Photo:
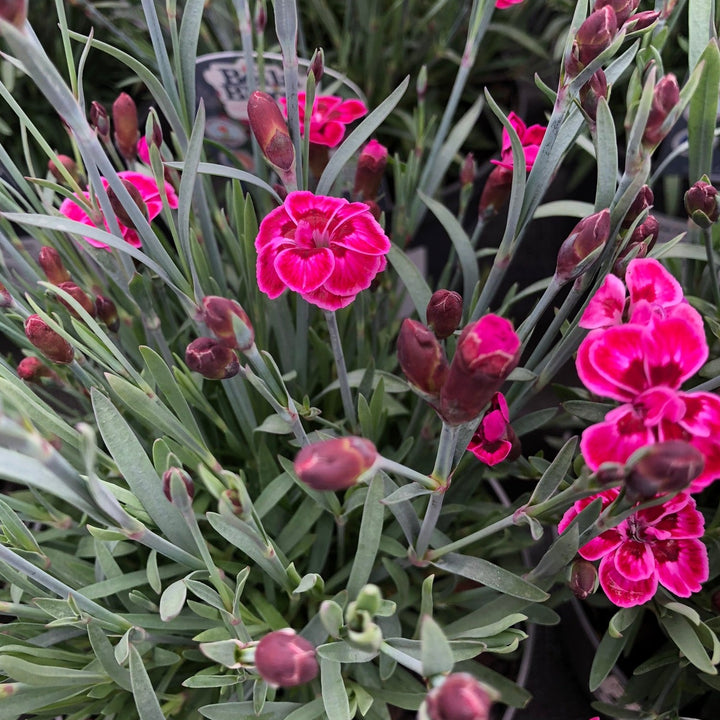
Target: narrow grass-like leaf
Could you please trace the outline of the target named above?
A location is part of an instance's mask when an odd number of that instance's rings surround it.
[[[689,104],[688,129],[688,141],[689,179],[692,184],[704,175],[709,175],[711,171],[720,87],[720,52],[717,39],[712,38],[699,59],[705,63],[697,88],[693,94]]]
[[[596,129],[595,142],[597,166],[597,183],[594,210],[598,211],[609,207],[615,194],[618,170],[618,160],[617,139],[614,121],[607,100],[601,97],[598,101],[596,119]]]
[[[107,681],[107,677],[104,673],[100,673],[58,666],[54,666],[43,664],[36,664],[8,654],[1,654],[0,659],[0,667],[5,675],[17,681],[36,686],[48,687],[69,686],[83,686],[87,687]]]
[[[128,670],[120,665],[116,660],[113,647],[102,629],[96,621],[90,621],[87,625],[88,636],[94,653],[97,659],[107,674],[118,686],[127,691],[131,691],[130,675]]]
[[[209,720],[239,720],[243,718],[249,719],[255,717],[253,701],[243,701],[241,702],[227,702],[200,707],[199,711],[201,715]],[[285,720],[291,712],[297,710],[301,707],[298,703],[284,702],[268,702],[263,709],[262,720]]]
[[[320,657],[322,697],[324,706],[328,720],[351,720],[350,708],[346,690],[344,685],[340,663]]]
[[[536,486],[528,503],[529,506],[542,503],[549,499],[554,494],[558,487],[565,477],[571,466],[577,446],[578,438],[574,437],[569,439],[557,454],[549,467],[544,473]]]
[[[140,720],[166,720],[141,657],[136,648],[131,644],[129,648],[129,670],[133,696]]]
[[[688,21],[688,72],[692,72],[700,60],[711,38],[711,28],[715,28],[714,9],[714,0],[689,0],[687,13]]]
[[[318,182],[316,194],[321,195],[329,194],[335,181],[345,165],[355,154],[392,111],[396,106],[404,94],[409,84],[409,76],[407,76],[393,92],[359,124],[357,128],[346,138],[329,161]]]
[[[593,660],[589,680],[589,688],[591,692],[594,692],[611,672],[629,639],[629,632],[619,638],[612,637],[607,630],[600,642]]]
[[[383,527],[384,506],[381,502],[383,497],[384,483],[381,474],[376,472],[370,484],[364,506],[358,544],[347,587],[350,598],[355,598],[361,589],[368,581],[375,562]]]
[[[699,638],[694,626],[686,617],[677,613],[673,613],[658,618],[672,640],[686,658],[691,663],[701,671],[710,675],[717,675],[718,671],[709,658],[707,652]]]
[[[398,246],[393,244],[390,249],[387,258],[399,276],[405,287],[413,303],[420,318],[424,318],[426,309],[432,294],[427,282],[418,268]]]
[[[481,583],[502,593],[521,599],[537,602],[542,602],[549,597],[543,590],[501,567],[481,558],[466,556],[455,553],[449,553],[440,559],[436,560],[432,564],[441,569]]]
[[[83,691],[75,686],[51,687],[40,688],[36,686],[18,682],[4,683],[0,687],[3,691],[0,700],[0,720],[16,720],[46,706],[50,706],[56,703],[60,703]]]
[[[204,0],[189,0],[184,4],[179,35],[179,47],[175,49],[180,53],[180,64],[181,74],[180,81],[183,91],[187,115],[191,116],[195,108],[195,63],[197,55],[197,46],[203,12],[205,4]]]
[[[430,678],[434,676],[451,672],[454,662],[452,650],[446,637],[439,625],[435,622],[431,616],[427,615],[421,619],[421,659],[424,677]]]

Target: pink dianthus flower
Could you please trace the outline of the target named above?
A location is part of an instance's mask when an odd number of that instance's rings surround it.
[[[368,110],[364,103],[357,99],[344,100],[337,96],[321,96],[314,98],[312,114],[310,120],[310,143],[332,147],[337,146],[344,138],[346,126],[355,120],[367,114]],[[306,93],[298,92],[300,132],[304,135]],[[287,119],[287,99],[281,96],[280,102],[284,115]]]
[[[390,242],[364,202],[349,203],[346,199],[318,195],[305,191],[290,192],[282,205],[269,213],[261,222],[255,244],[258,253],[257,278],[259,288],[271,298],[277,298],[286,288],[298,292],[305,300],[325,310],[335,310],[350,304],[360,291],[368,288],[376,275],[386,267],[386,255],[390,248]]]
[[[524,121],[512,111],[508,116],[508,120],[517,134],[523,147],[526,165],[526,171],[530,172],[537,157],[538,152],[547,128],[538,124],[527,127]],[[507,130],[503,129],[502,137],[501,160],[490,160],[494,164],[509,169],[513,169],[513,160],[511,139]]]
[[[472,438],[467,449],[479,460],[489,466],[493,466],[505,460],[510,454],[517,439],[509,421],[509,413],[507,403],[503,395],[498,392],[493,397],[490,404]]]
[[[707,549],[699,539],[704,534],[704,518],[696,508],[694,499],[687,492],[682,492],[661,505],[639,510],[616,526],[604,532],[580,548],[579,553],[584,559],[591,561],[600,560],[599,573],[600,584],[609,599],[618,607],[632,607],[649,601],[655,594],[659,584],[679,597],[688,597],[701,589],[701,584],[708,579],[709,571]],[[564,515],[558,526],[559,532],[563,532],[578,514],[594,500],[600,496],[604,509],[617,498],[620,489],[612,489],[576,502]]]
[[[496,0],[495,7],[498,9],[506,9],[514,5],[519,4],[524,0]]]
[[[132,171],[123,171],[118,173],[118,177],[131,183],[138,189],[147,208],[147,217],[150,222],[161,213],[163,205],[162,196],[155,179],[147,175]],[[71,198],[67,198],[60,204],[59,212],[72,220],[82,223],[91,227],[99,227],[89,216],[84,209]],[[133,247],[141,247],[141,241],[135,229],[127,227],[118,220],[123,239]],[[170,184],[164,183],[169,207],[173,209],[178,208],[178,197]],[[82,238],[94,247],[110,249],[105,243],[86,236]],[[103,187],[107,190],[110,185],[106,179],[102,178]],[[109,226],[103,217],[103,229],[109,232]],[[89,200],[89,193],[85,192],[84,197]]]

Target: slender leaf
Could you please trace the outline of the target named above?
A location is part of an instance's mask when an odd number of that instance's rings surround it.
[[[324,706],[328,720],[351,720],[350,708],[346,690],[344,685],[340,663],[320,657],[322,697]]]
[[[357,549],[350,574],[347,587],[350,597],[354,598],[368,581],[374,565],[382,533],[384,510],[384,506],[381,502],[383,497],[384,483],[381,474],[376,472],[370,484],[365,502]]]
[[[439,625],[435,622],[431,616],[427,615],[422,618],[421,625],[421,659],[424,677],[429,678],[437,675],[446,674],[452,670],[454,662],[451,646]]]
[[[162,712],[159,701],[155,693],[141,657],[134,645],[129,646],[129,667],[133,698],[138,712],[139,720],[166,720]]]

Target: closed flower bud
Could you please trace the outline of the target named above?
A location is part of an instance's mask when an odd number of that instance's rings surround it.
[[[91,317],[95,317],[95,304],[87,294],[78,286],[73,281],[69,281],[58,284],[57,286],[76,300]],[[59,296],[57,298],[69,311],[74,317],[79,317],[75,310],[71,306],[65,299]]]
[[[574,595],[580,600],[584,600],[596,591],[598,586],[598,573],[594,564],[584,559],[577,559],[571,567],[569,586]]]
[[[226,489],[221,493],[219,501],[219,510],[220,514],[241,517],[245,514],[245,509],[240,498],[240,495],[236,489]]]
[[[703,472],[705,462],[703,454],[690,443],[680,440],[670,440],[652,445],[645,449],[636,461],[630,461],[625,482],[626,497],[632,502],[653,498],[658,494],[676,492],[684,489]]]
[[[191,370],[197,372],[206,378],[218,380],[230,378],[238,374],[239,370],[239,363],[234,351],[215,339],[207,337],[201,337],[191,342],[186,348],[185,359],[186,363]]]
[[[10,293],[4,284],[0,283],[0,308],[8,308],[13,306],[14,301]]]
[[[45,274],[49,282],[58,285],[64,282],[70,281],[71,277],[69,272],[65,267],[57,250],[53,247],[45,246],[40,249],[38,259],[38,263]]]
[[[314,646],[306,639],[298,635],[289,627],[266,634],[259,642],[255,649],[255,666],[257,671],[266,683],[273,687],[292,687],[306,683],[314,679],[317,675],[319,670]]]
[[[618,26],[623,25],[626,21],[636,10],[641,0],[595,0],[593,9],[598,10],[606,6],[611,6],[615,12]]]
[[[321,80],[324,73],[324,52],[322,48],[316,48],[316,49],[311,59],[308,69],[308,74],[313,74],[316,86]]]
[[[95,299],[95,308],[97,317],[113,332],[117,332],[120,324],[116,305],[113,301],[101,295],[97,295]]]
[[[639,243],[643,243],[646,248],[646,254],[653,248],[659,236],[660,228],[658,220],[650,214],[641,224],[636,227],[631,236],[630,240],[630,244]]]
[[[562,284],[573,280],[586,272],[602,251],[608,239],[610,231],[610,211],[606,209],[581,220],[560,247],[555,274],[556,281]]]
[[[628,229],[640,215],[653,205],[654,200],[654,196],[653,192],[649,186],[643,185],[631,204],[621,224],[621,229]]]
[[[250,349],[254,343],[254,330],[251,322],[247,314],[240,304],[233,300],[217,296],[206,296],[203,300],[203,320],[210,331],[226,346],[244,352]]]
[[[461,186],[466,187],[470,186],[474,183],[477,167],[473,153],[468,153],[465,157],[461,166],[459,176]]]
[[[670,128],[664,125],[670,113],[680,102],[680,91],[675,75],[670,73],[661,78],[654,89],[651,107],[642,141],[645,146],[651,148],[656,146],[663,140]]]
[[[131,229],[137,229],[127,210],[112,188],[108,187],[107,192],[110,204],[120,223]],[[120,180],[132,199],[147,220],[149,217],[147,205],[139,189],[129,180],[125,178],[120,178]]]
[[[626,476],[625,466],[623,464],[614,462],[603,462],[596,472],[595,477],[598,483],[603,486],[609,486],[616,485],[624,480]]]
[[[449,366],[445,353],[436,336],[420,322],[408,318],[403,321],[397,343],[398,360],[401,368],[411,385],[432,398],[437,398],[447,376]]]
[[[445,678],[441,685],[432,689],[427,695],[424,706],[421,710],[420,718],[431,720],[488,720],[493,702],[493,697],[486,687],[468,673],[452,673]]]
[[[647,256],[648,249],[644,242],[629,242],[613,264],[612,273],[618,277],[624,278],[629,264],[631,260],[643,258]]]
[[[589,81],[584,84],[580,90],[579,95],[581,106],[592,122],[596,121],[598,102],[600,98],[608,99],[608,88],[606,76],[602,69],[598,69],[591,77]]]
[[[566,73],[571,78],[575,76],[606,49],[611,45],[617,33],[618,23],[614,9],[608,5],[592,12],[579,28],[571,49],[571,53],[566,62]]]
[[[504,205],[509,197],[512,184],[512,169],[497,164],[490,173],[486,181],[482,191],[478,209],[478,213],[481,218],[486,218],[492,215],[497,214]]]
[[[129,161],[133,161],[137,155],[136,147],[139,136],[137,108],[135,102],[128,94],[123,92],[117,97],[112,106],[112,114],[114,130],[114,139],[121,156]]]
[[[171,486],[172,478],[177,477],[183,482],[186,492],[191,500],[194,496],[194,484],[188,473],[181,468],[175,467],[171,467],[162,474],[162,488],[164,493],[168,500],[172,501]]]
[[[60,335],[46,324],[47,323],[38,315],[35,314],[28,317],[25,323],[24,328],[26,336],[31,343],[37,348],[50,360],[56,363],[63,364],[68,364],[73,361],[74,353],[73,347]]]
[[[255,32],[260,35],[263,34],[267,23],[267,14],[265,0],[258,0],[255,7],[254,22]]]
[[[624,26],[627,34],[634,32],[638,32],[645,30],[653,25],[661,15],[661,12],[649,10],[634,14]]]
[[[64,167],[72,178],[77,182],[80,182],[80,174],[76,162],[71,157],[61,154],[57,156],[58,163]],[[53,160],[48,161],[48,170],[59,183],[65,183],[65,179],[61,171]]]
[[[33,382],[37,383],[41,378],[50,377],[53,373],[38,357],[24,357],[19,363],[17,369],[18,377],[27,382]]]
[[[372,200],[377,196],[379,187],[387,164],[388,154],[388,149],[373,138],[363,149],[359,157],[355,175],[353,194],[364,200]]]
[[[720,208],[718,204],[718,191],[710,184],[705,180],[700,180],[693,185],[685,194],[684,199],[685,208],[691,220],[697,225],[702,228],[708,228],[717,221],[720,216]]]
[[[90,124],[96,131],[98,136],[105,142],[109,142],[110,134],[110,124],[108,112],[102,104],[96,101],[91,102],[90,115]]]
[[[442,289],[433,293],[426,309],[427,324],[439,339],[447,338],[458,328],[462,319],[463,305],[462,298],[458,292]]]
[[[344,490],[358,483],[364,474],[371,470],[379,458],[376,448],[372,442],[361,437],[349,436],[340,438],[333,438],[308,445],[302,448],[296,457],[294,463],[295,472],[300,480],[314,490],[326,490],[333,491]]]
[[[419,71],[418,76],[416,82],[416,90],[419,103],[424,100],[426,94],[428,81],[427,65],[422,65]]]
[[[278,105],[269,94],[259,91],[254,91],[250,96],[247,107],[248,117],[252,132],[258,143],[261,150],[271,165],[284,173],[289,173],[295,166],[295,151],[286,122]]]
[[[494,314],[489,314],[464,328],[459,338],[456,350],[440,395],[440,416],[451,425],[458,425],[476,418],[500,388],[519,361],[521,343],[510,322]]]
[[[0,0],[0,19],[13,25],[19,29],[23,29],[27,18],[27,0]]]

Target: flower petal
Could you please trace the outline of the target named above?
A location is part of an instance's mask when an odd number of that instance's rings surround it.
[[[621,324],[625,301],[625,288],[621,280],[612,274],[608,274],[599,288],[589,302],[581,318],[579,325],[584,328],[590,329],[606,327]]]
[[[256,276],[259,289],[266,294],[272,299],[279,297],[287,288],[286,284],[280,279],[274,265],[275,253],[272,250],[268,251],[263,251],[258,254],[256,269]]]
[[[707,548],[699,539],[682,539],[680,540],[670,540],[654,544],[653,549],[655,557],[659,582],[670,591],[681,597],[688,597],[692,594],[701,590],[701,585],[709,578],[709,568]]]
[[[645,300],[652,304],[658,304],[664,307],[670,307],[679,303],[683,300],[683,292],[680,283],[662,266],[660,262],[652,258],[639,258],[630,261],[627,268],[625,278],[629,293],[631,304],[635,304],[640,300]]]
[[[333,272],[335,265],[335,259],[329,248],[302,248],[292,247],[279,252],[275,258],[274,265],[279,277],[290,289],[300,293],[312,292],[325,283]]]
[[[613,553],[603,558],[599,567],[599,578],[600,584],[610,601],[620,607],[631,607],[643,604],[651,599],[656,594],[658,581],[655,574],[641,580],[629,580],[619,573],[615,566],[615,557]]]
[[[624,405],[625,415],[616,421],[607,421],[590,426],[583,431],[580,446],[583,457],[590,468],[595,471],[603,462],[612,462],[625,463],[633,452],[654,442],[655,438],[651,430],[645,427],[630,405]]]
[[[615,554],[615,567],[618,572],[629,580],[643,580],[648,578],[654,573],[655,567],[655,562],[652,550],[649,543],[628,539],[619,546]]]

